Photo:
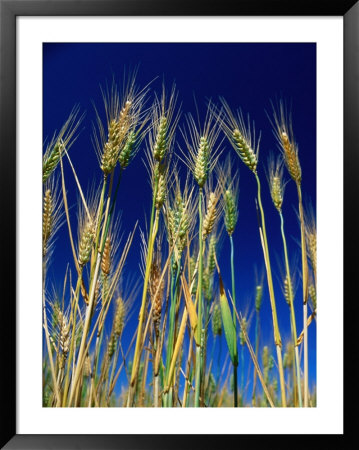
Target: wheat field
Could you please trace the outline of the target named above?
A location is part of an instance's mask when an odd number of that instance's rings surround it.
[[[93,104],[93,123],[77,103],[43,144],[43,210],[42,223],[43,407],[316,407],[316,385],[311,373],[311,337],[317,321],[317,247],[315,210],[305,186],[305,163],[296,134],[295,107],[284,96],[267,103],[265,129],[259,130],[253,117],[226,96],[193,102],[193,111],[183,111],[180,90],[175,85],[159,79],[140,84],[141,67],[100,86],[101,101]],[[79,139],[85,134],[93,146],[88,151],[96,155],[96,165],[86,165],[86,156],[76,155]],[[242,267],[253,250],[256,256],[255,266]],[[262,136],[265,132],[272,141],[272,150],[262,144]],[[125,190],[129,178],[138,185],[138,191]],[[138,164],[146,169],[147,178],[135,174]],[[145,205],[144,210],[135,209],[141,198]],[[294,225],[287,226],[290,214],[295,216]],[[243,225],[250,216],[251,230]],[[60,254],[65,246],[68,250],[65,258]],[[134,274],[133,260],[138,268]]]

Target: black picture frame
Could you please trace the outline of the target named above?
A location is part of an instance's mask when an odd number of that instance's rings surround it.
[[[359,139],[359,2],[355,0],[339,0],[332,2],[320,0],[252,0],[222,1],[150,0],[0,0],[0,184],[2,217],[1,226],[3,263],[1,272],[2,288],[2,335],[7,345],[0,345],[3,377],[1,403],[2,414],[1,429],[1,447],[7,449],[58,449],[62,448],[93,449],[159,449],[190,448],[203,444],[203,436],[168,435],[19,435],[16,431],[16,230],[17,226],[16,189],[16,17],[23,16],[207,16],[343,16],[344,20],[344,231],[348,238],[344,241],[344,260],[352,269],[344,272],[345,294],[355,293],[354,287],[356,263],[349,265],[349,261],[355,261],[357,244],[357,222],[354,217],[357,201],[355,191],[359,161],[358,143]],[[276,439],[276,448],[281,445],[278,435],[241,435],[239,441],[237,435],[207,435],[208,448],[222,448],[235,441],[238,446],[261,439],[264,446],[269,438]],[[355,297],[345,301],[345,333],[350,336],[355,320]],[[344,426],[344,435],[330,436],[332,440],[342,439],[349,434],[355,419],[355,414],[348,414]],[[344,350],[346,376],[353,372],[349,367],[353,359],[350,355],[349,340],[348,336]],[[348,409],[351,388],[346,384],[344,402]],[[305,435],[298,435],[295,443],[313,442]],[[289,446],[289,440],[282,445]]]

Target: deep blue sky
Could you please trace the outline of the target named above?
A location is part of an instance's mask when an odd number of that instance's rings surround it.
[[[55,130],[59,130],[76,103],[86,115],[79,136],[70,153],[84,191],[102,178],[91,140],[93,123],[95,119],[93,102],[101,112],[103,107],[100,87],[114,80],[120,81],[125,68],[139,66],[137,81],[140,87],[158,77],[151,85],[151,90],[160,93],[163,79],[169,89],[175,81],[183,113],[195,111],[194,95],[201,113],[205,112],[206,98],[218,102],[218,96],[223,96],[234,110],[239,107],[255,121],[256,130],[262,132],[258,171],[261,178],[270,254],[273,267],[280,328],[284,342],[290,338],[289,312],[278,283],[284,273],[283,254],[278,215],[271,202],[264,170],[269,152],[277,153],[278,149],[266,112],[271,112],[271,101],[282,97],[292,106],[293,128],[299,147],[299,155],[302,168],[304,201],[311,201],[315,209],[316,202],[316,44],[197,44],[89,44],[49,44],[43,45],[43,138],[51,138]],[[227,153],[231,153],[233,164],[240,170],[239,218],[234,238],[236,248],[235,261],[238,305],[243,312],[252,312],[255,283],[255,266],[260,273],[263,267],[263,256],[260,244],[255,206],[256,184],[254,177],[239,159],[230,145],[226,141],[222,161]],[[142,160],[142,150],[125,173],[121,184],[118,202],[119,209],[123,211],[122,229],[126,236],[138,218],[142,229],[149,214],[151,195],[147,172]],[[286,187],[283,209],[291,266],[301,269],[300,248],[300,231],[296,212],[297,198],[295,185],[291,180]],[[67,229],[65,225],[59,232],[56,252],[49,273],[61,285],[66,265],[72,259]],[[274,350],[271,315],[268,294],[266,288],[261,313],[263,331],[261,345],[267,344]],[[139,277],[140,240],[138,231],[127,261],[124,274]],[[316,345],[315,324],[309,327],[310,380],[314,383],[316,371]],[[226,284],[230,288],[229,255],[228,239],[224,239],[219,257]],[[71,173],[67,167],[65,172],[72,217],[75,224],[77,194]],[[298,289],[295,302],[298,333],[302,330],[301,280],[297,274]],[[127,332],[132,336],[136,318],[127,325]],[[250,330],[251,339],[254,344],[254,318]]]

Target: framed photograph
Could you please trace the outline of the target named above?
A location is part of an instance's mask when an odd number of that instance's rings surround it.
[[[344,286],[349,290],[353,281],[344,272],[344,205],[350,203],[357,163],[358,71],[357,53],[359,6],[354,0],[331,4],[303,2],[245,2],[214,4],[160,1],[0,1],[1,99],[0,109],[5,263],[3,267],[5,344],[3,348],[4,400],[3,448],[182,448],[187,445],[219,445],[294,435],[300,440],[312,435],[344,437]],[[355,208],[347,208],[346,231],[355,237],[354,219],[347,215]],[[348,259],[356,246],[353,238],[345,248]]]

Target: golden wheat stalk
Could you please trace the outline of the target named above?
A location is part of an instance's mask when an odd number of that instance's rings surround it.
[[[304,407],[308,407],[309,390],[308,385],[308,346],[307,323],[307,317],[308,313],[307,309],[308,291],[308,271],[307,254],[305,234],[305,223],[303,207],[301,183],[302,181],[302,173],[298,153],[298,146],[294,138],[291,115],[288,111],[283,101],[279,102],[278,113],[273,105],[273,110],[274,122],[272,121],[274,132],[278,141],[286,166],[291,177],[295,183],[297,188],[299,216],[300,221],[301,239],[302,267],[302,282],[303,304],[304,340]]]

